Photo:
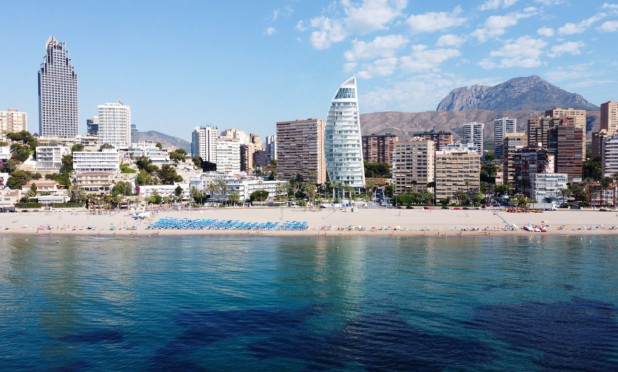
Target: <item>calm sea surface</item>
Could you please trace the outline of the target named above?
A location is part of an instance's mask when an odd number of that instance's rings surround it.
[[[618,245],[613,237],[581,237],[359,238],[202,237],[104,238],[91,237],[5,236],[0,238],[0,370],[44,371],[49,370],[90,371],[129,370],[461,370],[618,370]]]

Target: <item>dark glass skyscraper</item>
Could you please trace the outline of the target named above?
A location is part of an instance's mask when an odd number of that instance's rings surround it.
[[[51,35],[46,44],[46,54],[38,74],[39,116],[39,135],[43,137],[75,137],[78,133],[78,91],[77,76],[71,63],[64,43],[59,42]]]

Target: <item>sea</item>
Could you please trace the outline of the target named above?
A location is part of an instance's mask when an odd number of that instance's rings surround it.
[[[133,237],[55,236],[0,236],[0,371],[392,371],[618,371],[618,246],[613,236],[401,237],[348,237],[182,236]]]

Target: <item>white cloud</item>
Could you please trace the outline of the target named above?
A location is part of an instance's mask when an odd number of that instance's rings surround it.
[[[362,70],[358,72],[359,78],[367,79],[371,78],[375,76],[387,76],[392,74],[395,72],[398,62],[397,57],[390,57],[388,58],[379,59],[370,64],[364,65]]]
[[[273,27],[269,27],[265,30],[265,34],[270,36],[276,33],[276,29]]]
[[[307,29],[302,19],[297,22],[296,28],[298,31],[305,32]]]
[[[363,93],[362,98],[362,106],[369,112],[392,110],[410,112],[414,112],[433,111],[441,100],[454,88],[476,84],[489,85],[491,86],[501,82],[494,79],[486,79],[473,81],[464,79],[453,74],[431,72],[424,74],[417,74],[404,81],[397,80],[395,84],[389,87],[381,87],[375,90]]]
[[[580,64],[568,66],[559,66],[551,71],[545,74],[545,78],[549,81],[557,83],[567,81],[583,79],[588,79],[599,74],[595,72],[593,63],[583,63],[585,64]]]
[[[565,2],[565,0],[534,0],[538,3],[548,6],[557,5],[561,4]]]
[[[527,36],[523,36],[513,41],[509,41],[499,50],[490,52],[490,57],[484,59],[479,62],[480,66],[486,69],[500,68],[519,67],[529,68],[530,67],[537,67],[541,65],[540,57],[543,53],[543,49],[548,43],[540,39],[534,39]],[[494,59],[498,59],[497,63]]]
[[[280,16],[287,16],[285,17],[292,15],[293,11],[293,9],[289,6],[282,7],[284,8],[274,10],[272,16],[272,20],[276,22],[279,17]]]
[[[492,10],[497,9],[501,7],[503,8],[507,8],[513,5],[518,1],[516,0],[487,0],[487,1],[479,6],[478,9],[483,11],[486,10]]]
[[[407,38],[401,35],[389,35],[385,36],[377,36],[371,43],[356,39],[352,41],[352,50],[346,51],[344,55],[347,60],[352,61],[362,59],[371,59],[379,57],[389,57],[394,55],[396,50],[400,48],[409,42]]]
[[[341,0],[341,4],[345,17],[341,18],[331,18],[323,16],[316,17],[310,20],[310,27],[316,29],[311,34],[310,39],[315,49],[327,49],[334,43],[340,42],[350,35],[359,34],[366,34],[378,30],[383,30],[388,28],[389,24],[402,15],[402,11],[407,5],[407,0],[365,0],[359,5],[352,3],[351,0]],[[299,22],[296,28],[302,31],[305,29],[304,23]]]
[[[447,34],[439,37],[439,38],[436,45],[440,47],[444,46],[448,46],[459,47],[465,43],[466,39],[466,38],[458,35],[452,34]]]
[[[613,11],[618,11],[618,4],[614,4],[604,3],[602,7],[604,9],[609,9]]]
[[[517,25],[519,20],[533,16],[537,13],[537,9],[533,7],[528,7],[521,12],[504,15],[497,15],[488,17],[485,22],[483,27],[479,28],[472,32],[472,36],[476,37],[480,42],[484,42],[493,37],[497,37],[503,35],[507,28]]]
[[[412,47],[412,52],[408,55],[400,58],[401,67],[403,71],[410,72],[433,70],[437,70],[442,63],[449,59],[460,56],[460,51],[456,49],[448,48],[429,49],[426,45],[416,45]]]
[[[451,12],[432,12],[416,15],[411,15],[406,22],[410,27],[413,33],[432,32],[457,26],[466,22],[466,18],[458,16],[462,13],[462,8],[458,6]]]
[[[606,16],[606,15],[602,13],[590,17],[578,23],[568,23],[558,29],[558,33],[561,35],[566,35],[579,34],[585,32],[588,27],[589,27]]]
[[[618,20],[613,20],[611,21],[606,21],[597,29],[604,32],[613,32],[618,31]]]
[[[580,41],[574,42],[566,42],[562,44],[553,46],[548,54],[551,57],[558,57],[564,54],[568,54],[577,55],[581,54],[581,49],[585,46],[584,42]]]
[[[555,32],[553,28],[545,27],[543,27],[539,29],[538,28],[537,33],[542,36],[550,37],[554,36]]]

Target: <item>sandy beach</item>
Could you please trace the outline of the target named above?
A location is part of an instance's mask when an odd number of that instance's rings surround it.
[[[539,213],[508,213],[502,210],[491,210],[393,209],[361,209],[357,212],[347,212],[337,209],[306,210],[299,208],[212,208],[181,210],[154,210],[150,219],[138,220],[127,210],[120,210],[102,214],[92,214],[85,210],[48,211],[7,213],[0,214],[0,234],[31,234],[116,235],[150,236],[155,235],[206,235],[211,234],[300,236],[345,236],[349,235],[404,236],[506,235],[555,234],[618,234],[612,227],[618,224],[618,213],[582,210],[576,211],[564,210]],[[240,220],[246,222],[269,222],[300,221],[307,222],[308,229],[301,231],[175,230],[147,230],[148,225],[164,217],[198,219]],[[548,226],[545,233],[533,233],[520,228],[527,224]],[[519,227],[513,231],[504,231],[506,225],[515,225]]]

